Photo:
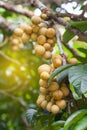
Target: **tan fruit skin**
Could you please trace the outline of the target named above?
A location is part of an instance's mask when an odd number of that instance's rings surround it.
[[[62,84],[61,86],[61,90],[63,93],[63,94],[65,97],[69,95],[69,90],[66,85],[67,84]]]
[[[51,111],[53,114],[57,114],[59,111],[60,110],[58,106],[56,105],[52,105],[51,110]]]
[[[31,39],[33,42],[37,41],[37,34],[36,33],[32,33],[31,35]]]
[[[41,29],[40,27],[39,34],[42,35],[46,36],[47,27],[46,29],[46,27],[42,27]]]
[[[48,88],[49,91],[55,91],[59,89],[59,85],[55,82],[51,82],[50,86]]]
[[[76,58],[72,58],[67,62],[70,64],[74,64],[78,63],[78,60]]]
[[[24,31],[20,28],[16,28],[14,31],[14,34],[20,37],[21,35],[22,37],[23,32]]]
[[[41,94],[46,95],[48,91],[47,90],[46,88],[42,87],[40,87],[40,90]]]
[[[43,35],[39,35],[37,39],[37,43],[41,45],[44,45],[42,44],[46,43],[46,37]]]
[[[40,79],[39,81],[39,85],[46,88],[48,87],[48,84],[46,80]]]
[[[36,45],[35,47],[35,51],[36,55],[41,56],[45,53],[45,48],[44,47],[40,45]]]
[[[31,19],[32,23],[36,24],[36,25],[41,23],[41,18],[37,16],[33,16]]]
[[[40,74],[45,71],[49,73],[50,73],[50,66],[46,64],[44,64],[40,66],[39,65],[38,72]]]
[[[56,104],[59,108],[64,109],[66,106],[66,101],[64,100],[60,100],[56,102]]]
[[[45,98],[43,97],[38,97],[37,102],[36,100],[37,105],[39,105],[43,102]]]
[[[56,90],[58,91],[53,92],[53,96],[55,100],[59,100],[63,98],[63,92],[60,90]]]
[[[48,80],[50,76],[50,74],[49,73],[44,71],[44,72],[41,73],[40,77],[44,80]]]
[[[46,106],[47,111],[51,112],[51,108],[53,104],[52,102],[48,102],[47,107]]]
[[[51,59],[52,55],[50,51],[45,51],[44,55],[42,56],[46,59]]]
[[[41,104],[41,106],[44,110],[46,108],[47,104],[47,100],[44,100]]]
[[[55,28],[48,28],[46,34],[47,37],[49,38],[53,38],[54,37],[56,33],[54,29]]]

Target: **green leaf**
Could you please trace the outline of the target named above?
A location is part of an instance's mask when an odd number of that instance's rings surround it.
[[[64,122],[66,121],[60,120],[58,121],[57,121],[53,123],[52,122],[52,126],[62,126],[66,123]]]
[[[68,73],[69,69],[67,69],[58,74],[57,78],[56,79],[58,83],[58,84],[62,84],[61,83],[68,75]]]
[[[87,21],[81,21],[79,22],[73,22],[69,23],[71,24],[71,26],[77,27],[75,28],[79,29],[84,32],[87,30]],[[63,36],[63,42],[66,43],[70,40],[76,35],[68,29],[67,28]]]
[[[84,117],[74,124],[73,130],[83,130],[87,129],[87,116]]]
[[[84,65],[74,66],[73,67],[69,69],[69,81],[74,87],[77,93],[78,94],[82,94],[83,92],[83,94],[87,92],[87,64],[82,64]]]
[[[79,120],[87,114],[87,109],[84,109],[77,111],[70,116],[66,121],[64,126],[64,130],[69,130],[70,126],[77,122]]]
[[[52,79],[57,75],[63,71],[77,64],[68,64],[60,67],[59,67],[55,70],[54,71],[51,75],[48,81],[48,86],[50,84]]]

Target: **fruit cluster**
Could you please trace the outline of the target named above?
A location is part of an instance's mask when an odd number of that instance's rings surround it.
[[[35,46],[35,48],[34,49],[37,56],[43,56],[43,58],[48,59],[50,59],[52,55],[51,53],[53,49],[53,47],[56,41],[56,35],[55,37],[56,32],[54,28],[52,27],[48,27],[47,24],[44,23],[42,19],[43,18],[45,17],[42,17],[43,15],[41,17],[37,16],[32,16],[31,21],[32,22],[28,25],[24,24],[20,24],[20,26],[14,30],[13,35],[11,37],[11,44],[12,42],[11,46],[13,50],[17,50],[23,47],[23,45],[31,40],[36,43]]]
[[[64,98],[69,95],[69,89],[68,89],[66,84],[64,83],[63,82],[60,86],[56,81],[56,78],[55,78],[52,80],[50,85],[48,87],[48,83],[47,83],[49,78],[51,74],[57,67],[62,66],[62,57],[59,55],[54,55],[52,58],[52,64],[50,65],[45,64],[41,65],[38,69],[38,73],[40,74],[40,78],[39,82],[40,88],[40,94],[37,100],[37,105],[41,106],[42,108],[47,110],[48,111],[53,113],[56,114],[61,110],[59,109],[64,109],[66,106],[66,100],[65,102]]]

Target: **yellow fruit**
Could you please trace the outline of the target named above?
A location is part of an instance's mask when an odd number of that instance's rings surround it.
[[[78,60],[76,58],[72,58],[67,62],[70,64],[74,64],[78,63]]]
[[[39,26],[40,28],[45,27],[47,28],[47,24],[43,23],[40,23]]]
[[[40,45],[36,45],[35,47],[35,51],[36,55],[41,56],[45,53],[45,48],[44,47]]]
[[[55,36],[56,32],[54,28],[48,28],[46,34],[47,37],[49,38],[53,38]]]
[[[44,95],[40,95],[37,100],[36,102],[38,106],[39,105],[45,100],[45,96]]]
[[[32,33],[31,35],[31,39],[33,42],[37,41],[37,34],[36,33]]]
[[[50,76],[51,75],[47,72],[45,71],[41,73],[40,77],[44,80],[48,80]]]
[[[31,19],[31,21],[35,24],[40,24],[41,22],[41,18],[38,16],[33,16]]]
[[[19,39],[16,38],[11,41],[13,43],[11,44],[18,45],[19,43]]]
[[[41,94],[46,95],[47,93],[47,89],[43,87],[40,87],[40,90]]]
[[[54,59],[53,62],[54,67],[56,68],[61,66],[62,65],[62,61],[59,59]]]
[[[67,85],[63,83],[61,86],[61,91],[62,91],[64,96],[68,96],[69,94],[69,90],[67,86],[65,86]]]
[[[55,91],[59,89],[59,86],[57,82],[51,82],[50,86],[48,88],[49,91]]]
[[[40,27],[39,34],[42,35],[46,35],[47,29],[46,27],[42,27],[41,29]]]
[[[23,30],[20,28],[16,28],[14,31],[14,33],[15,35],[20,37],[21,36],[23,35]]]
[[[47,81],[42,79],[39,80],[39,85],[46,88],[48,87]]]
[[[20,50],[19,49],[17,45],[15,45],[11,44],[10,48],[11,46],[11,50],[16,51]]]
[[[53,96],[55,100],[59,100],[63,98],[63,92],[61,90],[57,90],[53,92]]]
[[[38,33],[39,29],[39,26],[35,25],[34,26],[33,24],[32,29],[34,33]]]
[[[47,39],[47,43],[52,44],[50,45],[54,45],[54,40],[52,39]]]
[[[18,46],[19,48],[23,48],[24,46],[24,44],[23,43],[19,43]]]
[[[25,29],[25,31],[27,34],[31,34],[33,29],[32,28],[31,26],[27,25]]]
[[[63,109],[66,107],[66,101],[64,100],[58,100],[60,101],[56,101],[56,105],[60,108]]]
[[[44,100],[41,104],[41,106],[44,110],[46,108],[47,104],[47,100]]]
[[[47,111],[51,112],[51,108],[53,104],[52,102],[48,102],[47,106],[46,107]]]
[[[62,60],[62,59],[61,55],[57,54],[52,56],[52,61],[56,60],[54,59],[58,59]]]
[[[56,105],[52,105],[51,110],[51,111],[53,114],[57,114],[59,111],[60,110],[58,106]]]
[[[47,14],[42,13],[41,16],[42,19],[46,20],[47,18]]]
[[[38,72],[40,74],[45,71],[49,73],[50,73],[50,66],[46,64],[44,64],[40,66],[39,65]]]
[[[30,38],[30,36],[28,34],[24,33],[23,34],[21,38],[23,43],[25,43],[29,42]]]
[[[51,45],[48,43],[46,43],[43,45],[46,50],[50,50],[51,49]]]
[[[25,27],[26,29],[28,25],[22,23],[22,25],[21,23],[19,27],[24,31],[25,31]]]
[[[49,59],[53,56],[52,55],[50,51],[45,51],[44,55],[43,56],[44,58],[48,60]]]
[[[37,39],[37,43],[43,45],[45,42],[46,44],[46,37],[43,35],[39,35]]]

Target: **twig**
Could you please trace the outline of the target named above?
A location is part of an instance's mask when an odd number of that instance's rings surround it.
[[[18,65],[20,65],[22,64],[18,61],[10,57],[4,53],[5,52],[0,51],[0,55],[4,57],[5,59]]]
[[[0,42],[0,48],[7,44],[9,39],[7,36],[1,44]]]
[[[24,15],[31,18],[33,16],[33,12],[31,11],[29,11],[25,9],[20,8],[20,10],[17,6],[10,4],[6,3],[2,1],[0,1],[0,7],[1,7],[7,10],[20,14]]]
[[[63,65],[67,64],[66,63],[66,58],[64,54],[64,52],[62,46],[61,35],[58,29],[58,28],[57,24],[54,24],[54,26],[56,30],[57,43],[59,48],[60,54],[62,57],[63,61]]]
[[[29,130],[29,123],[28,123],[26,118],[22,115],[21,118],[24,124],[25,124],[26,130]]]
[[[0,94],[2,94],[6,96],[19,103],[22,107],[26,108],[26,105],[24,101],[16,97],[5,91],[4,90],[0,90]]]

